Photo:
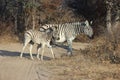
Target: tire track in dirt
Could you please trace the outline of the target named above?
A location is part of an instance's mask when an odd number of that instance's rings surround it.
[[[52,78],[54,73],[47,69],[47,66],[45,66],[41,65],[45,63],[44,62],[49,60],[52,59],[51,52],[50,54],[48,48],[46,48],[44,56],[44,60],[46,61],[38,61],[35,56],[33,61],[31,60],[29,54],[28,56],[24,56],[21,60],[19,57],[20,51],[22,49],[22,45],[18,43],[13,43],[15,44],[10,43],[12,44],[1,44],[0,47],[0,80],[50,80],[51,76]],[[63,54],[67,52],[65,49],[61,48],[56,47],[58,48],[53,48],[53,50],[57,58],[59,58],[61,54]],[[33,53],[36,53],[36,49],[34,47]],[[78,47],[76,44],[77,49],[80,49],[78,48],[79,44],[78,43]],[[26,50],[25,53],[27,52],[28,53],[30,52]],[[27,57],[29,58],[26,58]]]
[[[31,61],[27,59],[23,59],[21,60],[18,58],[16,58],[8,57],[2,60],[3,61],[1,65],[0,63],[0,71],[1,69],[0,74],[0,80],[39,80],[37,74],[36,73],[36,69],[38,65],[37,66],[38,63]]]
[[[48,66],[42,66],[44,65],[40,66],[39,67],[37,71],[38,77],[39,75],[39,80],[51,80],[49,79],[53,76],[53,72],[46,67]],[[42,63],[41,62],[41,64],[42,64]]]
[[[8,57],[6,58],[5,58],[2,64],[1,66],[0,64],[0,68],[1,72],[0,71],[1,79],[0,80],[24,80],[23,77],[24,77],[23,73],[26,74],[26,69],[23,70],[25,71],[21,70],[25,67],[26,67],[26,65],[21,63],[22,62],[19,62],[16,58],[15,61],[12,60]],[[16,61],[17,60],[17,63]],[[12,74],[14,75],[11,75]]]

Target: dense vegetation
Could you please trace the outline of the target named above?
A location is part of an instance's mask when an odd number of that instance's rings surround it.
[[[97,35],[96,38],[99,39],[98,36],[104,35],[106,42],[104,45],[105,46],[104,48],[109,49],[107,50],[113,53],[111,54],[116,54],[116,49],[120,48],[119,47],[120,39],[120,31],[119,33],[120,27],[119,29],[120,23],[120,0],[0,0],[0,38],[3,39],[3,36],[5,35],[13,36],[11,37],[16,36],[21,40],[23,38],[21,38],[25,30],[30,29],[37,29],[42,25],[48,23],[59,23],[72,22],[86,20],[93,21],[93,27],[95,35]],[[98,48],[101,48],[97,50],[104,51],[103,46],[102,44],[102,48],[100,47]],[[110,41],[110,43],[111,44],[106,46],[105,44],[109,44]],[[84,39],[82,38],[81,38],[79,39]]]
[[[8,26],[12,28],[8,28],[11,29],[16,33],[20,33],[24,31],[26,29],[39,27],[41,25],[47,23],[58,23],[63,22],[61,23],[76,21],[77,19],[77,21],[85,19],[92,20],[99,23],[101,20],[105,25],[104,21],[105,23],[106,9],[106,0],[100,1],[102,0],[90,0],[92,1],[86,0],[0,0],[0,26],[0,34],[4,33]],[[120,6],[119,4],[120,2],[119,0],[107,0],[114,3],[112,9],[113,15],[116,15],[116,10],[118,10],[119,9],[115,8]],[[5,27],[2,27],[3,26]]]

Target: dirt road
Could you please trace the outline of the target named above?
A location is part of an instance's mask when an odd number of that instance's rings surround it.
[[[90,61],[89,59],[85,59],[85,57],[83,56],[78,55],[76,58],[76,56],[71,58],[67,57],[62,57],[61,59],[61,55],[66,54],[66,49],[58,47],[53,48],[53,50],[56,55],[56,58],[58,58],[54,60],[53,61],[52,56],[49,52],[50,52],[48,48],[46,48],[44,57],[44,61],[41,61],[37,60],[36,55],[36,45],[35,48],[33,50],[34,60],[31,60],[29,54],[28,55],[29,50],[28,47],[25,51],[24,57],[21,60],[19,57],[20,52],[22,48],[22,44],[18,43],[8,43],[10,44],[5,43],[1,43],[0,46],[0,80],[120,80],[119,74],[120,68],[120,66],[118,65],[110,64],[106,65],[108,64],[103,65],[95,63],[94,61]],[[82,49],[86,48],[88,44],[73,43],[73,48],[79,50],[80,48]],[[76,54],[78,54],[80,53],[74,50],[73,52]]]

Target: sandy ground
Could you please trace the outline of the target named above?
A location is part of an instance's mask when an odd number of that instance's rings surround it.
[[[34,60],[31,60],[29,55],[29,51],[28,47],[26,48],[25,53],[22,59],[20,58],[19,57],[22,48],[22,44],[18,43],[8,43],[10,44],[5,43],[1,43],[0,46],[0,80],[120,80],[120,65],[105,63],[97,63],[88,59],[82,55],[80,55],[79,51],[77,50],[86,48],[89,45],[85,43],[73,43],[73,53],[76,54],[72,57],[60,57],[65,54],[67,53],[66,49],[59,47],[57,47],[53,48],[56,58],[54,61],[52,58],[52,56],[49,49],[47,48],[45,49],[44,60],[44,61],[37,60],[36,55],[36,46],[34,47],[33,52]]]

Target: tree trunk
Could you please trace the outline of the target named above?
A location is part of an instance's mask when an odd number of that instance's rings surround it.
[[[33,13],[32,16],[32,20],[33,26],[32,28],[34,31],[35,27],[35,13]]]
[[[14,19],[14,22],[15,27],[14,30],[16,34],[18,32],[17,28],[18,30],[18,26],[17,21],[18,23],[17,13],[14,17],[15,21]]]
[[[120,21],[120,9],[118,7],[117,10],[115,21],[115,26],[114,24],[115,29],[119,28],[118,25],[119,27]]]
[[[33,7],[32,8],[32,23],[33,27],[32,28],[34,31],[35,27],[35,17],[36,13],[35,15],[36,11],[35,13],[36,9],[34,5]],[[35,3],[37,1],[34,0],[32,0],[33,6]]]
[[[26,12],[24,16],[25,22],[25,30],[29,30],[28,29],[30,18],[27,14]]]
[[[108,4],[107,8],[106,21],[107,21],[106,24],[108,32],[108,33],[112,34],[112,30],[111,19],[111,9],[112,9],[110,4]]]

